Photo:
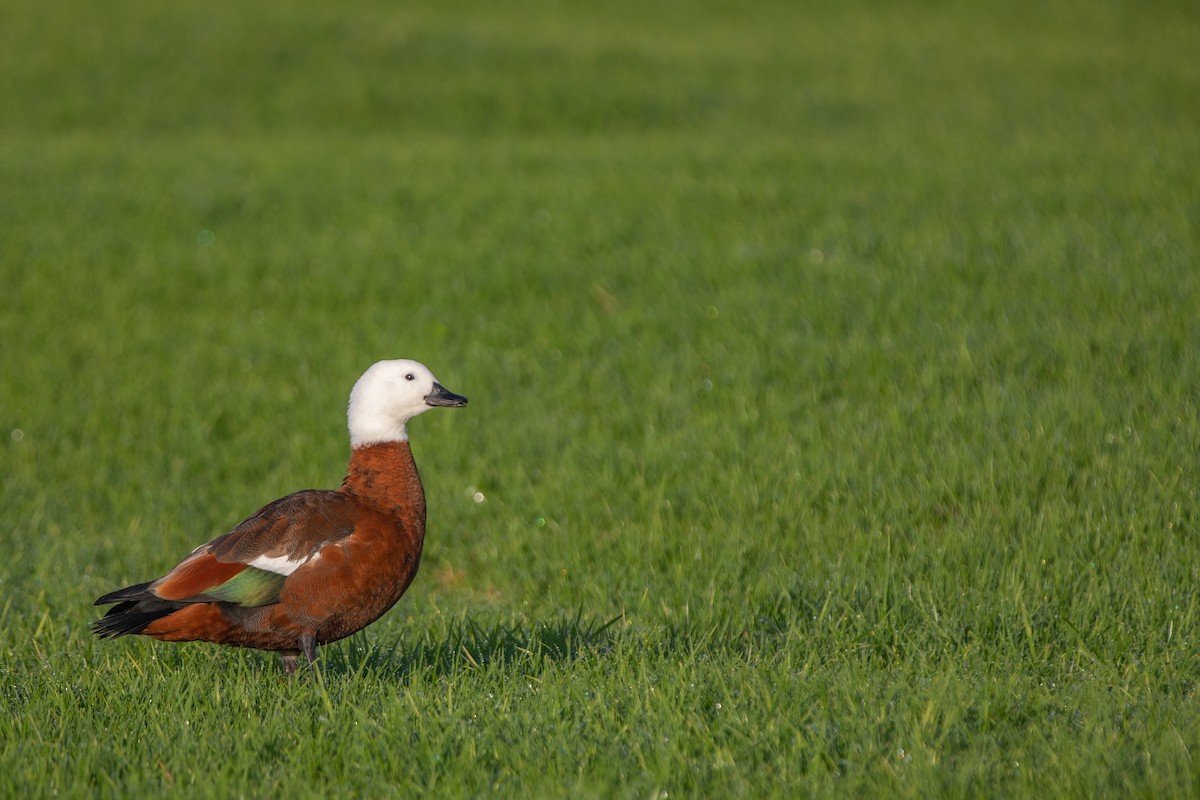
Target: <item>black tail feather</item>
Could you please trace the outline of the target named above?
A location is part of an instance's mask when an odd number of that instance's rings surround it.
[[[102,638],[110,638],[142,632],[147,625],[184,607],[186,603],[164,600],[147,591],[150,582],[146,582],[111,592],[98,599],[96,605],[116,603],[102,618],[93,622],[91,626],[94,632]]]
[[[158,598],[147,590],[152,581],[126,587],[109,593],[102,596],[95,601],[94,605],[105,605],[125,601],[134,601]],[[117,609],[112,609],[110,614]]]

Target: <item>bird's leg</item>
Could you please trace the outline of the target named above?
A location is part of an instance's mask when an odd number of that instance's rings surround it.
[[[299,643],[307,660],[310,670],[315,671],[315,663],[317,659],[316,650],[315,637],[310,634],[302,634],[299,640]]]
[[[294,674],[297,668],[297,663],[299,651],[281,651],[280,655],[282,659],[285,676],[290,677]]]

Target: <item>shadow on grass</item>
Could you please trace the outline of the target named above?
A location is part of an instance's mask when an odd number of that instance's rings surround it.
[[[368,672],[401,681],[416,673],[431,673],[438,676],[520,662],[535,665],[547,662],[570,662],[590,653],[605,650],[609,643],[609,630],[621,617],[609,619],[585,618],[581,610],[573,615],[531,625],[509,625],[498,621],[484,624],[468,616],[452,620],[447,630],[403,635],[390,646],[368,644],[365,636],[360,633],[340,643],[320,648],[319,666],[326,675],[354,675]]]
[[[825,611],[820,601],[788,592],[759,607],[756,613],[720,613],[689,621],[680,620],[657,625],[633,638],[612,629],[625,615],[609,618],[584,616],[583,609],[541,622],[513,624],[498,620],[484,622],[466,613],[435,629],[407,630],[391,643],[371,642],[364,632],[319,648],[319,669],[327,678],[369,674],[400,682],[418,674],[448,677],[467,672],[517,664],[534,671],[549,662],[569,663],[591,655],[609,653],[618,645],[655,657],[745,656],[775,649],[793,633],[799,619],[814,618]]]
[[[469,615],[453,619],[442,630],[408,631],[390,644],[371,644],[363,633],[320,649],[320,667],[327,676],[340,676],[370,673],[401,681],[415,674],[449,675],[518,663],[534,671],[547,662],[569,663],[592,654],[609,653],[621,639],[623,646],[656,657],[742,656],[777,648],[795,626],[799,604],[811,615],[819,606],[787,593],[750,615],[750,621],[737,614],[719,614],[694,621],[679,621],[658,626],[634,641],[612,629],[623,617],[585,617],[582,610],[543,622],[527,624],[483,623]]]

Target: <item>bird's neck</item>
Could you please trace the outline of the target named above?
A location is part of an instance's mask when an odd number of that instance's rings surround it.
[[[425,495],[408,440],[353,446],[346,476],[340,490],[355,495],[387,512],[406,517],[418,524],[423,532],[425,517]]]

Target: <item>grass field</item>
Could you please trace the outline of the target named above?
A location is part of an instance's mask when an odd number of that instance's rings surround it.
[[[0,796],[359,797],[1159,797],[1200,795],[1200,103],[1200,18],[1187,2],[550,3],[152,3],[10,3],[0,34],[0,602]],[[284,682],[275,655],[133,639],[99,642],[88,631],[98,594],[160,574],[191,549],[287,491],[339,484],[347,455],[345,396],[364,367],[381,357],[417,357],[472,405],[423,417],[410,430],[430,503],[422,572],[400,605],[364,633],[324,649],[322,677]]]

